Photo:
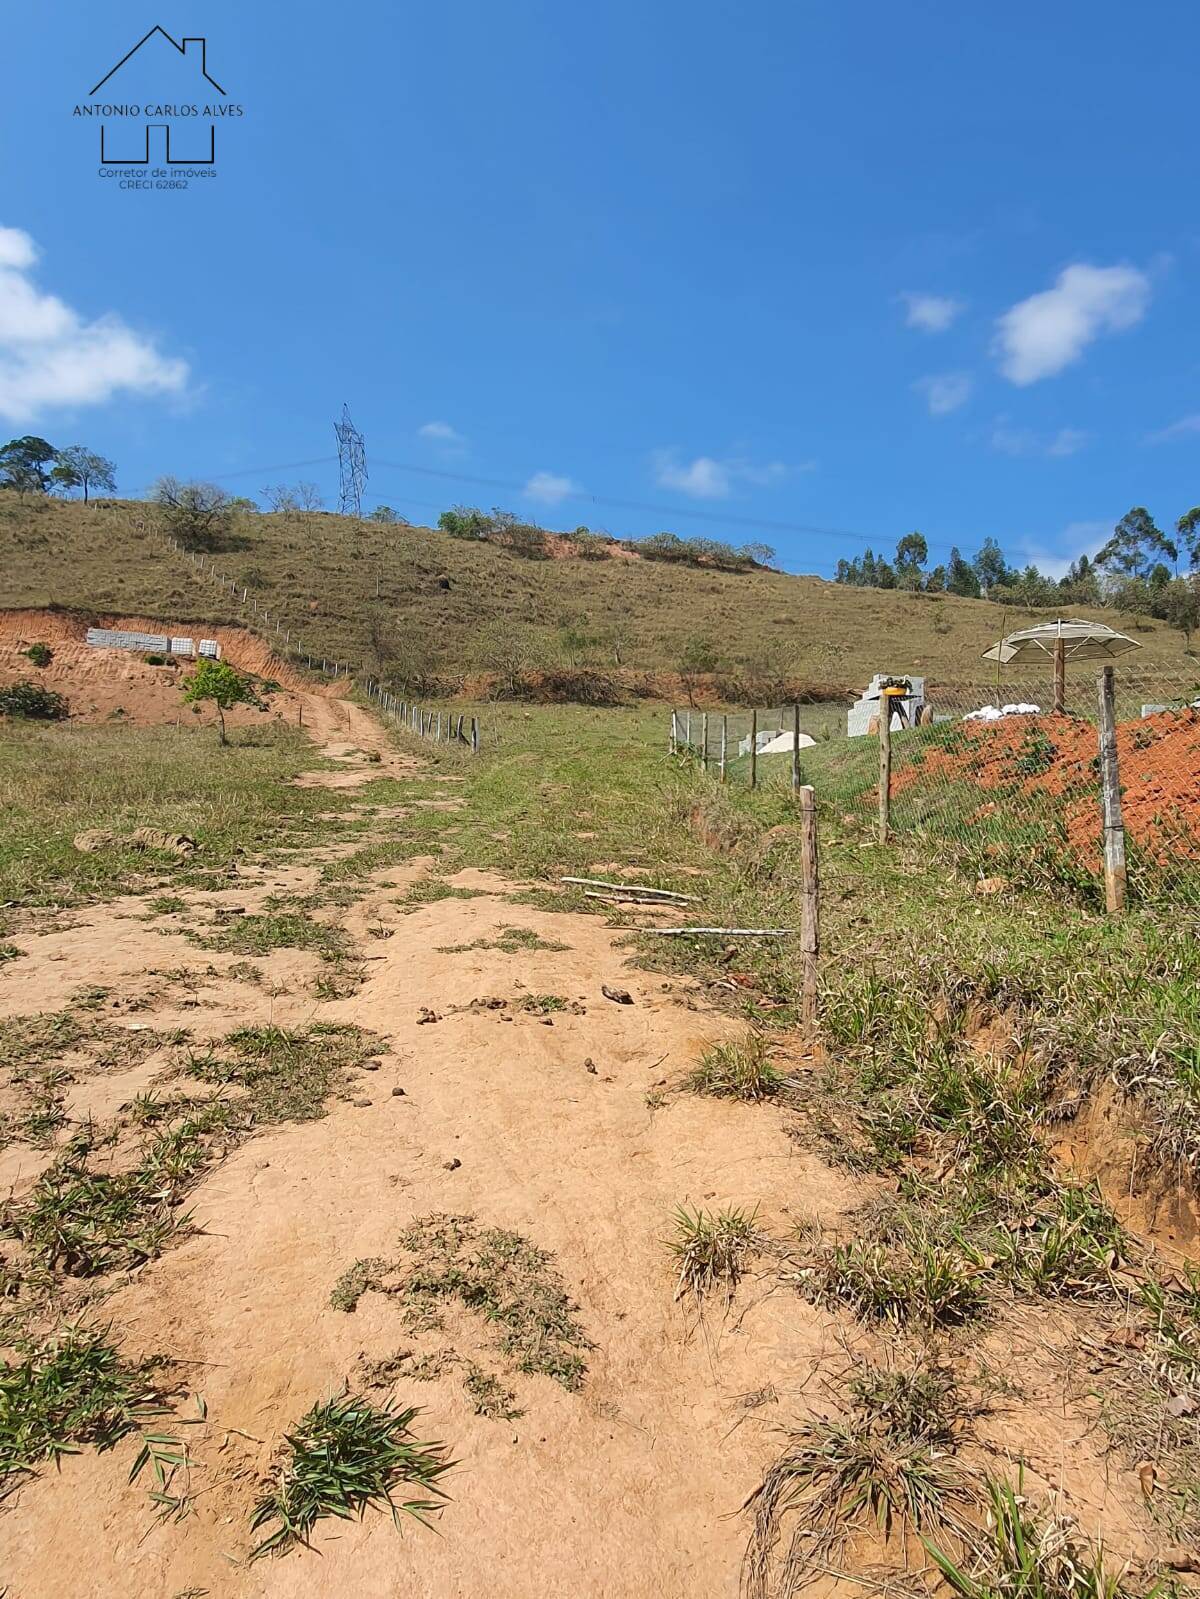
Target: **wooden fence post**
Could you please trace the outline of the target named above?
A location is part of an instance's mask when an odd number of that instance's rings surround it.
[[[471,747],[473,753],[477,754],[479,750],[479,728],[477,718],[472,717],[471,722]]]
[[[720,780],[723,784],[726,780],[726,771],[728,728],[728,714],[723,714],[722,719],[719,764]]]
[[[891,701],[885,694],[881,694],[878,728],[879,746],[878,834],[880,844],[887,844],[889,835],[891,776],[891,750],[890,737]]]
[[[701,770],[707,773],[708,765],[708,748],[709,744],[708,729],[708,715],[707,711],[702,714],[702,739],[701,762]]]
[[[677,753],[678,745],[678,716],[676,710],[672,708],[669,741],[669,754],[673,756]]]
[[[798,790],[801,837],[801,892],[800,943],[802,966],[801,1017],[806,1026],[814,1026],[817,1020],[818,1004],[819,932],[819,866],[818,859],[815,790],[811,785],[803,785]]]
[[[757,710],[752,708],[751,717],[750,744],[750,788],[755,789],[757,781]]]
[[[1053,709],[1055,714],[1065,714],[1066,671],[1065,642],[1061,637],[1056,640],[1054,656],[1054,682]]]
[[[688,749],[689,757],[691,752],[691,710],[689,709],[686,714],[685,723],[685,743]]]
[[[794,791],[798,791],[800,787],[799,741],[800,735],[800,711],[799,704],[795,703],[793,710],[793,730],[791,776],[791,786]]]
[[[1098,730],[1103,823],[1104,865],[1106,908],[1111,915],[1123,910],[1126,901],[1127,877],[1124,824],[1123,826],[1115,715],[1115,670],[1110,664],[1102,668],[1098,676],[1099,718]]]

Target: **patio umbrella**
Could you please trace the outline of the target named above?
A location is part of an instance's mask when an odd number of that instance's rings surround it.
[[[1065,704],[1066,665],[1068,660],[1110,660],[1141,645],[1101,623],[1060,619],[1015,632],[983,652],[983,658],[1007,665],[1014,663],[1022,664],[1052,658],[1054,663],[1054,712],[1062,714]]]

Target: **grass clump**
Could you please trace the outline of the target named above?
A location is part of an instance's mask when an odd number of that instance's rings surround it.
[[[437,953],[450,954],[464,953],[479,950],[491,950],[508,954],[515,954],[534,951],[551,952],[562,952],[568,949],[567,945],[556,941],[543,939],[535,930],[504,924],[498,931],[498,936],[494,939],[481,938],[466,944],[437,947]]]
[[[590,1346],[550,1255],[519,1234],[506,1229],[478,1227],[471,1215],[432,1214],[416,1221],[401,1235],[400,1242],[415,1262],[394,1290],[405,1304],[410,1326],[436,1327],[439,1302],[454,1298],[496,1329],[498,1348],[518,1373],[547,1375],[573,1393],[581,1387],[587,1369],[584,1353]]]
[[[77,1452],[87,1444],[105,1451],[165,1410],[165,1390],[155,1375],[164,1363],[156,1360],[127,1364],[100,1331],[70,1327],[41,1347],[21,1346],[22,1360],[5,1365],[0,1374],[0,1498],[41,1462]]]
[[[835,1565],[850,1539],[874,1527],[885,1543],[897,1534],[902,1541],[925,1532],[951,1538],[957,1551],[967,1547],[971,1538],[971,1514],[980,1497],[972,1478],[953,1460],[954,1396],[948,1380],[926,1369],[887,1371],[869,1368],[851,1384],[849,1411],[843,1419],[811,1421],[789,1433],[784,1448],[744,1507],[753,1514],[753,1526],[743,1567],[749,1599],[789,1599],[812,1577]]]
[[[776,1097],[783,1085],[783,1077],[769,1064],[766,1041],[759,1035],[753,1034],[743,1040],[723,1042],[706,1051],[697,1065],[684,1079],[683,1087],[693,1093],[753,1102]]]
[[[93,1163],[95,1139],[74,1140],[38,1179],[24,1200],[9,1203],[0,1214],[0,1235],[17,1239],[41,1266],[73,1276],[93,1276],[115,1269],[134,1267],[156,1257],[189,1224],[181,1202],[205,1170],[262,1125],[311,1120],[323,1115],[329,1097],[346,1086],[349,1071],[379,1041],[355,1027],[318,1024],[301,1034],[273,1027],[238,1029],[202,1057],[191,1056],[184,1073],[220,1090],[206,1099],[143,1097],[130,1108],[127,1128],[140,1131],[141,1137],[119,1170],[98,1170]]]
[[[292,948],[312,951],[325,960],[338,960],[346,955],[349,947],[346,935],[342,929],[319,922],[303,914],[285,911],[250,915],[236,918],[210,935],[188,934],[205,948],[231,953],[265,955],[278,948]]]
[[[1177,1591],[1163,1581],[1135,1588],[1126,1581],[1126,1568],[1109,1563],[1102,1546],[1087,1544],[1069,1518],[1040,1513],[1030,1507],[1019,1485],[987,1479],[988,1536],[966,1555],[949,1556],[934,1540],[935,1528],[923,1542],[953,1592],[965,1599],[995,1599],[1004,1594],[1029,1599],[1150,1599]]]
[[[361,1518],[369,1506],[387,1506],[398,1529],[402,1513],[422,1522],[442,1509],[446,1496],[438,1481],[454,1464],[442,1443],[418,1440],[410,1429],[420,1410],[376,1405],[358,1395],[346,1395],[314,1405],[287,1438],[271,1485],[261,1494],[251,1521],[252,1532],[273,1528],[252,1550],[252,1559],[273,1552],[282,1553],[298,1544],[308,1546],[313,1528],[321,1517]]]
[[[351,1025],[316,1023],[304,1031],[293,1031],[272,1025],[237,1029],[202,1056],[192,1056],[186,1068],[187,1075],[206,1083],[244,1090],[243,1108],[248,1121],[271,1125],[286,1121],[307,1121],[323,1116],[329,1098],[348,1087],[349,1072],[372,1053],[379,1039]]]
[[[731,1297],[748,1259],[760,1245],[760,1235],[756,1226],[757,1208],[751,1212],[737,1206],[714,1211],[699,1209],[692,1212],[682,1205],[674,1212],[675,1235],[666,1245],[678,1267],[675,1299],[690,1295],[698,1302],[717,1287],[723,1287],[727,1299]]]
[[[330,1306],[344,1313],[353,1313],[362,1295],[370,1289],[380,1287],[382,1274],[387,1268],[387,1262],[377,1257],[360,1259],[352,1264],[338,1279],[330,1293]]]

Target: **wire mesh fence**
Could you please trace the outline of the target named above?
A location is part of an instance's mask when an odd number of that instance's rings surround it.
[[[1060,712],[1045,674],[1007,668],[983,681],[926,685],[918,679],[883,680],[873,708],[792,707],[734,715],[673,712],[674,749],[734,785],[814,784],[820,799],[896,838],[926,843],[931,856],[974,871],[982,886],[1019,882],[1073,890],[1100,901],[1114,892],[1105,875],[1117,870],[1130,899],[1200,908],[1200,672],[1120,663],[1109,667],[1112,699],[1108,745],[1100,686],[1103,675],[1093,664],[1076,666],[1068,676]],[[886,739],[880,736],[883,704],[890,706]]]

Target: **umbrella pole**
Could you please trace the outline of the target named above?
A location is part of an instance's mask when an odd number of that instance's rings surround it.
[[[1062,715],[1065,710],[1065,696],[1066,674],[1065,641],[1060,638],[1055,642],[1054,659],[1054,690],[1053,709],[1055,714]]]

